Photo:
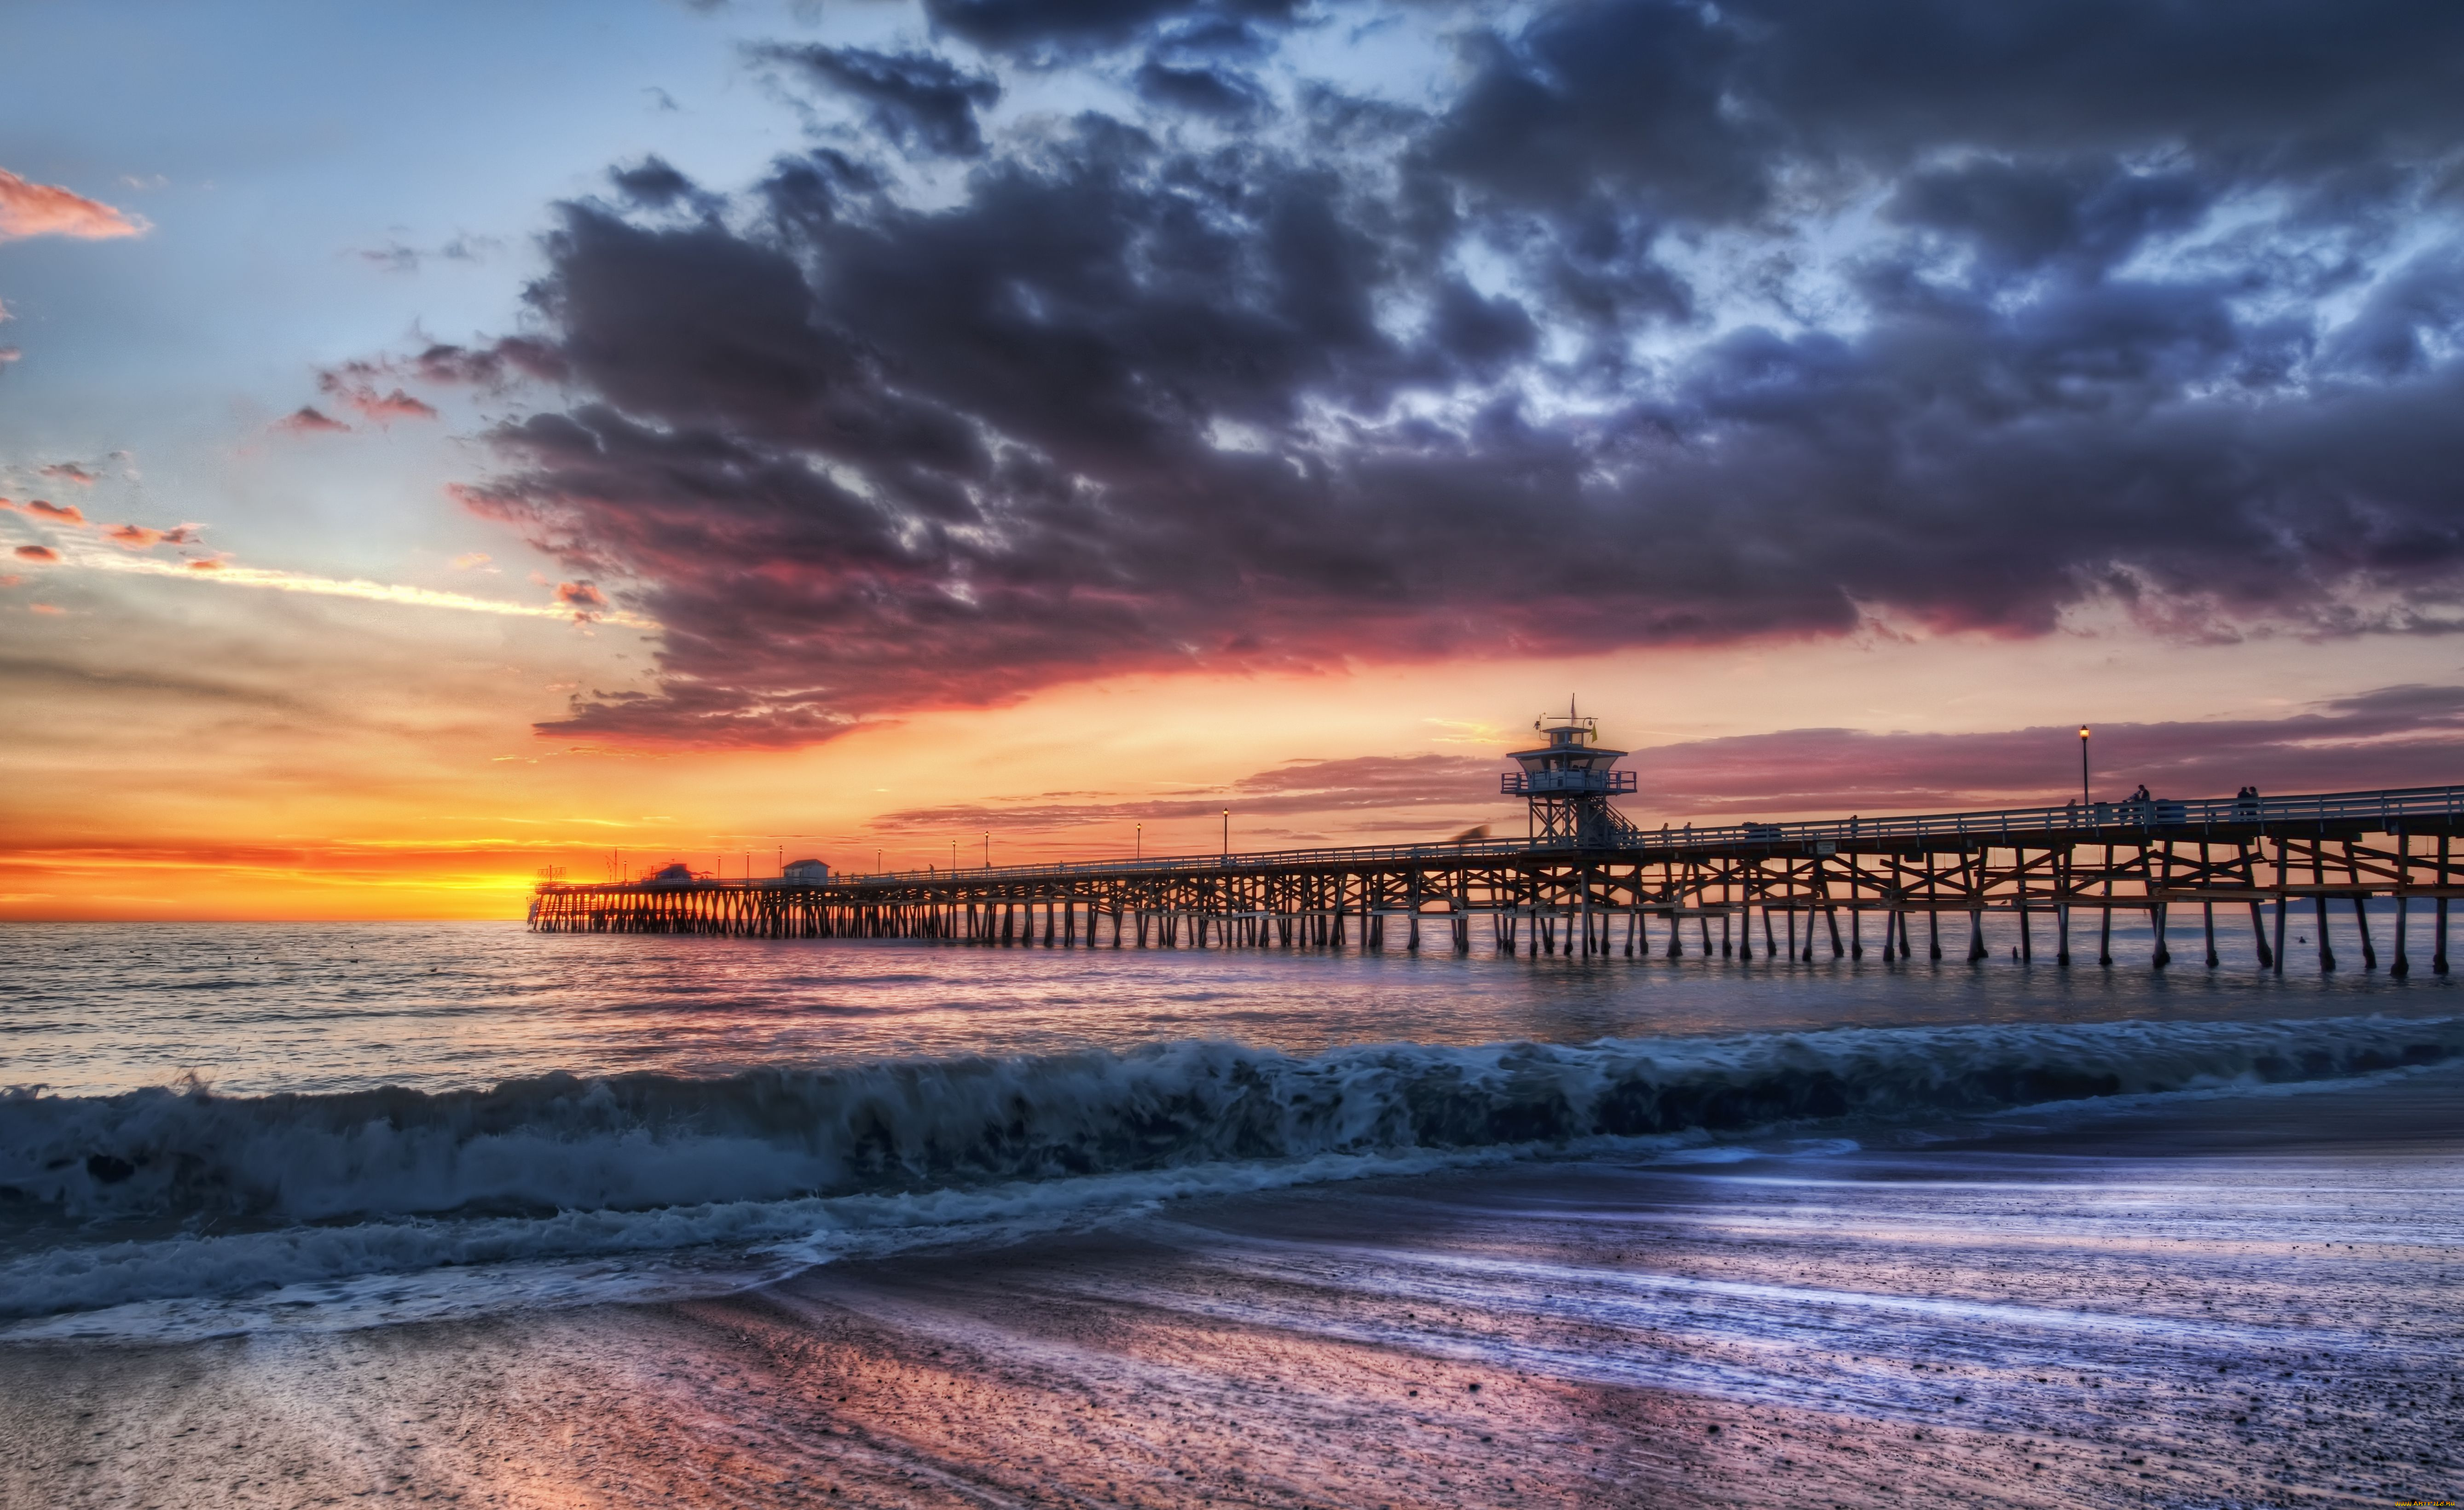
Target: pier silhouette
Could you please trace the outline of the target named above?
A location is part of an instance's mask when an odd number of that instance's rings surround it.
[[[2449,901],[2464,894],[2452,843],[2464,818],[2464,786],[2261,797],[2137,800],[1932,814],[1641,829],[1608,803],[1635,784],[1573,708],[1540,723],[1546,744],[1516,754],[1501,788],[1528,797],[1533,818],[1527,837],[877,873],[718,879],[674,874],[594,885],[542,880],[529,901],[536,931],[697,934],[755,938],[894,938],[985,945],[1065,947],[1450,949],[1468,954],[1481,928],[1497,953],[1787,959],[1909,957],[1986,959],[1986,917],[2009,919],[2022,961],[2048,944],[2055,965],[2113,964],[2113,916],[2138,914],[2151,924],[2148,966],[2169,966],[2176,929],[2217,966],[2218,909],[2246,910],[2260,968],[2284,972],[2288,923],[2310,911],[2319,969],[2339,968],[2327,927],[2331,906],[2351,908],[2365,970],[2381,965],[2367,903],[2392,898],[2390,974],[2411,972],[2415,922],[2429,928],[2431,970],[2447,974]]]

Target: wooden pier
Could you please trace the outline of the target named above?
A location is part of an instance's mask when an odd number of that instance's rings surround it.
[[[2426,930],[2433,971],[2448,972],[2448,915],[2464,869],[2464,786],[2284,797],[2122,803],[1900,817],[1643,831],[1620,824],[1611,842],[1493,840],[842,876],[826,881],[699,879],[539,885],[530,904],[530,927],[542,931],[684,933],[754,938],[878,938],[1049,947],[1473,949],[1477,934],[1497,953],[1793,959],[1925,956],[1985,959],[1985,916],[2007,917],[2020,958],[2111,965],[2113,914],[2143,914],[2153,926],[2148,965],[2167,966],[2176,936],[2217,966],[2217,926],[2250,926],[2261,968],[2284,971],[2288,920],[2312,911],[2319,968],[2338,968],[2327,927],[2331,908],[2352,908],[2365,969],[2381,965],[2368,899],[2392,898],[2389,971],[2407,975]]]

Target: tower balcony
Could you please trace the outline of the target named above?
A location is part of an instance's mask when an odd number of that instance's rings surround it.
[[[1563,796],[1593,794],[1611,795],[1637,791],[1637,772],[1611,768],[1607,769],[1551,769],[1501,773],[1501,793],[1514,795]]]

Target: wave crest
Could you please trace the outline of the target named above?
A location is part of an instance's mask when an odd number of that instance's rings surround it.
[[[273,1224],[428,1215],[532,1215],[939,1189],[1246,1162],[1562,1144],[1584,1138],[1728,1130],[1807,1119],[1969,1112],[2062,1099],[2347,1077],[2464,1055],[2464,1021],[2370,1018],[2282,1023],[2034,1025],[1869,1030],[1578,1045],[1375,1046],[1298,1056],[1221,1042],[1183,1042],[1133,1052],[767,1069],[722,1078],[553,1075],[447,1094],[392,1089],[228,1099],[197,1084],[83,1099],[18,1089],[0,1097],[0,1188],[17,1205],[78,1219],[209,1217]]]

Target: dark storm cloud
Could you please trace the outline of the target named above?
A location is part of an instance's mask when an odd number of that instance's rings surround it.
[[[1191,96],[1127,119],[1091,111],[988,149],[975,120],[996,85],[941,58],[820,48],[770,51],[883,113],[884,133],[973,166],[927,209],[901,197],[891,167],[825,150],[783,161],[726,213],[689,224],[567,205],[534,293],[537,333],[417,359],[434,381],[550,375],[574,400],[497,432],[504,470],[466,493],[667,630],[654,688],[583,698],[561,727],[620,740],[795,744],[913,705],[996,702],[1057,681],[1135,669],[1275,667],[1837,633],[1879,614],[1903,623],[2024,635],[2098,602],[2182,636],[2452,630],[2464,601],[2464,267],[2424,225],[2464,152],[2464,11],[2430,5],[1887,3],[1850,11],[1793,0],[1709,8],[1626,1],[1545,8],[1522,31],[1463,33],[1454,93],[1425,110],[1359,100],[1310,82],[1231,145],[1183,141]],[[1117,48],[1108,78],[1251,67],[1279,34],[1221,7],[947,5],[935,24],[985,49]],[[1808,285],[1824,237],[1855,239]]]
[[[870,126],[903,147],[919,147],[929,153],[954,157],[976,157],[985,149],[976,114],[999,100],[1001,88],[990,78],[964,73],[941,57],[918,54],[889,54],[861,49],[810,45],[756,49],[757,57],[788,66],[809,79],[863,104]]]
[[[1133,78],[1138,94],[1149,102],[1197,114],[1235,121],[1254,114],[1265,104],[1265,92],[1238,71],[1209,66],[1177,66],[1151,57],[1142,64]]]
[[[1192,5],[1185,0],[924,0],[924,8],[936,29],[991,52],[1067,53],[1130,44],[1156,28],[1287,21],[1301,8],[1296,0],[1219,0],[1215,3]]]
[[[637,164],[610,168],[607,176],[621,194],[635,204],[654,208],[663,208],[693,195],[694,188],[690,178],[653,153]]]

